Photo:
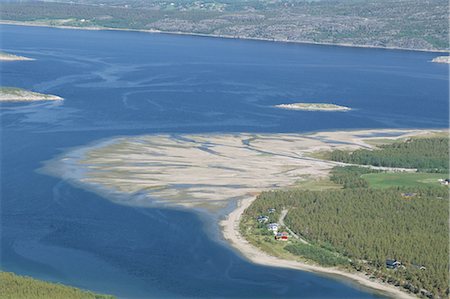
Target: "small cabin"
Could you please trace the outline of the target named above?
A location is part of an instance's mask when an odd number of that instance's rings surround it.
[[[402,193],[402,195],[401,193],[402,197],[407,198],[411,198],[417,195],[417,193]]]
[[[288,241],[288,238],[289,236],[287,232],[279,232],[275,235],[274,239],[275,237],[275,240]]]
[[[401,264],[400,262],[394,259],[387,259],[386,262],[386,267],[390,269],[397,269]]]
[[[261,215],[257,217],[257,221],[260,223],[264,223],[268,222],[269,218],[267,216]]]
[[[279,225],[276,223],[271,223],[267,225],[268,230],[274,232],[274,234],[276,234],[278,230]]]

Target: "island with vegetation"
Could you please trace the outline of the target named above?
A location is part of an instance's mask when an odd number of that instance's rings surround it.
[[[152,0],[148,1],[136,0],[111,0],[100,3],[96,0],[62,0],[58,1],[7,1],[2,4],[1,20],[5,23],[99,29],[103,28],[184,34],[193,34],[232,38],[239,38],[291,42],[334,44],[353,46],[449,51],[448,5],[448,0],[423,1],[419,0],[386,1],[372,0],[349,1],[345,0],[321,1],[266,0],[253,1],[241,0],[188,1],[184,0]]]
[[[432,61],[432,62],[437,63],[441,63],[450,64],[450,56],[441,56],[434,58]]]
[[[327,156],[336,161],[354,164],[361,164],[365,166],[334,166],[328,178],[315,181],[284,190],[263,192],[244,212],[240,224],[241,233],[250,243],[264,251],[276,256],[295,261],[305,261],[327,267],[333,267],[356,273],[361,273],[373,280],[393,285],[421,297],[443,298],[448,296],[449,263],[448,254],[449,230],[448,226],[449,212],[448,166],[449,162],[448,134],[438,136],[409,138],[379,146],[373,150],[359,149],[352,151],[334,150]],[[276,222],[278,231],[292,231],[287,242],[278,241],[268,226]],[[408,167],[415,172],[388,172],[380,170],[377,166],[392,167]]]
[[[55,95],[45,94],[34,92],[19,88],[9,87],[0,87],[0,102],[22,102],[45,101],[60,101],[64,99]]]
[[[52,283],[35,279],[29,277],[17,275],[13,273],[0,271],[0,297],[4,299],[84,299],[113,299],[116,297],[109,295],[103,295],[56,283]]]
[[[343,106],[335,105],[336,104],[318,103],[293,103],[291,104],[281,104],[274,106],[277,108],[292,110],[314,111],[347,111],[351,110],[351,108]]]
[[[34,60],[34,59],[26,57],[16,55],[0,51],[0,61],[29,61]]]

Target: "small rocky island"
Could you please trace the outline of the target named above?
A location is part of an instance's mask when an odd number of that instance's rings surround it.
[[[293,110],[314,111],[347,111],[351,110],[351,108],[343,106],[335,105],[336,104],[318,103],[294,103],[290,104],[283,104],[277,105],[274,107],[285,109]]]
[[[20,102],[43,101],[59,101],[64,99],[55,95],[43,94],[22,89],[18,88],[6,87],[0,87],[0,102]]]
[[[26,57],[20,56],[15,55],[3,52],[0,52],[0,61],[29,61],[34,60],[34,59]]]
[[[450,64],[450,56],[441,56],[434,58],[432,61],[432,62],[437,63],[443,63]]]

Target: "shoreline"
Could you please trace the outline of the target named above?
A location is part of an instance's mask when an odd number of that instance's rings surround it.
[[[285,268],[309,272],[347,279],[363,287],[380,292],[393,298],[404,299],[417,299],[418,297],[403,291],[392,285],[377,281],[371,280],[361,273],[353,273],[335,268],[329,268],[317,265],[308,264],[303,262],[282,259],[268,254],[249,243],[241,234],[239,230],[239,225],[242,215],[247,208],[256,200],[256,196],[252,196],[238,201],[236,209],[231,212],[224,220],[221,220],[219,224],[221,228],[223,237],[228,243],[232,247],[240,253],[246,259],[253,263],[265,266]]]
[[[4,20],[0,20],[0,25],[14,25],[18,26],[41,27],[65,29],[78,30],[107,31],[119,31],[138,32],[159,34],[180,35],[189,36],[206,37],[224,39],[240,40],[261,41],[279,43],[299,44],[306,45],[333,46],[339,47],[354,48],[376,49],[387,50],[411,51],[415,52],[438,53],[450,53],[450,50],[440,50],[407,48],[391,46],[386,47],[370,45],[362,45],[343,43],[317,42],[304,40],[295,41],[293,40],[283,40],[266,38],[250,37],[240,37],[225,35],[209,34],[175,31],[165,31],[149,29],[114,28],[110,27],[96,27],[90,26],[82,27],[58,25],[53,25],[42,23],[36,23]]]
[[[215,134],[185,135],[188,141],[163,134],[130,136],[103,139],[95,143],[72,149],[46,162],[40,171],[48,175],[60,178],[83,189],[93,191],[106,199],[118,204],[140,207],[161,207],[188,210],[216,216],[217,231],[213,231],[217,241],[225,243],[250,262],[270,267],[278,267],[314,273],[349,283],[368,292],[384,294],[392,298],[410,299],[418,297],[390,284],[370,279],[362,272],[350,271],[316,265],[301,261],[287,260],[272,256],[249,243],[241,234],[239,228],[241,218],[244,212],[256,199],[256,195],[265,190],[271,190],[290,186],[304,175],[317,177],[326,175],[328,171],[336,163],[309,157],[308,153],[331,147],[350,148],[372,147],[365,141],[373,139],[396,139],[445,132],[449,129],[436,128],[432,129],[356,129],[283,134]],[[234,175],[222,176],[225,172],[238,168],[234,173],[239,174],[243,170],[260,172],[256,166],[261,160],[252,161],[256,156],[267,161],[269,155],[274,167],[264,164],[265,176],[259,177],[251,172],[243,172],[243,178]],[[278,159],[281,166],[294,163],[298,171],[289,170],[290,175],[276,167]],[[114,161],[126,161],[105,171],[102,166]],[[230,155],[239,157],[237,166],[229,159]],[[210,146],[210,151],[201,150],[200,145],[206,143]],[[188,172],[193,170],[197,176],[194,183],[190,180],[192,172]],[[282,173],[271,181],[264,183],[264,179]],[[157,168],[144,165],[148,163],[158,162]],[[212,177],[217,178],[215,184],[208,185]],[[227,168],[220,167],[224,156]],[[153,149],[149,157],[145,154],[149,148]],[[123,180],[123,171],[127,171],[127,178]],[[174,185],[183,185],[185,188],[173,188]],[[142,190],[147,190],[150,197],[146,197]],[[142,176],[141,166],[148,175]],[[303,154],[292,157],[293,152]],[[120,159],[124,155],[128,156],[126,160]],[[280,148],[284,148],[282,152],[275,152]],[[241,186],[236,187],[235,179]],[[143,165],[135,166],[137,161]],[[245,140],[252,140],[246,145]],[[300,148],[292,145],[301,144]],[[276,180],[277,187],[272,186]],[[138,198],[134,195],[140,192]]]

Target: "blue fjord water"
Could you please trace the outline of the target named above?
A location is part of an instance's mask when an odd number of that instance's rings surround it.
[[[63,103],[2,104],[0,108],[1,126],[1,269],[130,298],[188,298],[211,297],[234,298],[378,298],[381,296],[342,280],[298,271],[259,266],[248,262],[216,238],[210,238],[208,221],[189,211],[165,209],[147,209],[117,205],[90,192],[79,189],[60,179],[50,177],[37,171],[43,163],[68,149],[113,136],[166,133],[249,132],[286,133],[363,128],[442,128],[448,126],[448,66],[430,63],[437,54],[431,53],[305,45],[126,32],[69,30],[1,25],[1,49],[32,58],[36,61],[1,63],[1,84],[60,95],[66,99]],[[355,109],[344,113],[305,112],[276,109],[272,105],[296,102],[331,102]]]

